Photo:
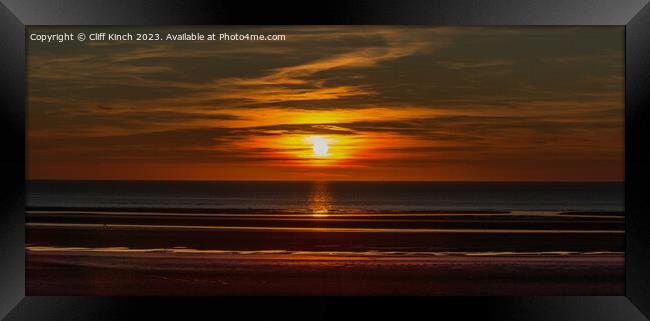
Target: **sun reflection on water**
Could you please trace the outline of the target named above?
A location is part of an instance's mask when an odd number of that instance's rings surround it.
[[[331,204],[332,200],[331,196],[329,192],[328,183],[323,181],[317,181],[312,184],[312,188],[310,192],[309,199],[309,207],[314,217],[327,217],[332,205]]]

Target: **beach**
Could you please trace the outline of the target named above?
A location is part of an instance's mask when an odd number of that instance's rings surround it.
[[[28,210],[27,237],[27,294],[32,295],[559,295],[620,295],[624,293],[624,239],[622,214],[603,212],[543,212],[467,211],[353,214],[295,213],[231,213],[227,211],[200,211],[113,209],[50,209]]]
[[[623,255],[532,255],[470,256],[464,255],[420,256],[330,254],[234,253],[184,253],[159,251],[147,252],[131,252],[114,249],[109,252],[91,252],[75,250],[61,251],[27,251],[27,295],[303,295],[570,295],[619,295],[624,293]]]
[[[617,183],[457,183],[423,182],[242,182],[32,181],[28,185],[29,193],[26,221],[26,288],[29,295],[556,295],[624,295],[625,216],[622,204],[622,185]]]

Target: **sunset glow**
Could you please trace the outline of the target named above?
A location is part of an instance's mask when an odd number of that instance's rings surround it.
[[[329,180],[554,181],[623,180],[623,51],[620,30],[613,28],[511,28],[363,27],[354,28],[310,26],[291,28],[246,27],[259,33],[287,33],[287,41],[226,43],[220,42],[175,43],[107,42],[75,43],[60,54],[57,48],[29,44],[28,177],[35,179]]]

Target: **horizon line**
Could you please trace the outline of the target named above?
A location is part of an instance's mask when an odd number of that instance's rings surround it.
[[[85,181],[130,182],[313,182],[317,181],[322,182],[436,182],[443,183],[447,182],[452,183],[624,183],[626,180],[411,180],[389,179],[300,179],[39,179],[27,179],[26,177],[25,181]]]

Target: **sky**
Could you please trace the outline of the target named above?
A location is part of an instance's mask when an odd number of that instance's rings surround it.
[[[87,41],[50,44],[28,41],[27,179],[237,180],[420,180],[443,181],[623,181],[624,171],[624,31],[623,27],[442,27],[336,26],[240,27],[207,26],[187,28],[169,27],[29,27],[27,32],[174,32],[286,34],[285,41]]]

